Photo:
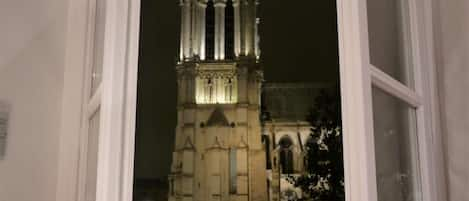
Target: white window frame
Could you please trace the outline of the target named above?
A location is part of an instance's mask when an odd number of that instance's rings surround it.
[[[404,20],[410,22],[410,38],[412,47],[415,81],[415,91],[410,89],[390,76],[370,64],[369,50],[366,0],[337,0],[339,40],[343,130],[344,134],[344,157],[345,179],[346,201],[377,201],[377,193],[373,128],[372,93],[372,86],[375,86],[397,98],[406,102],[417,109],[417,132],[419,144],[418,150],[423,200],[428,201],[446,201],[443,172],[441,135],[439,131],[437,115],[437,104],[433,41],[432,0],[409,0],[410,16]]]
[[[412,17],[413,27],[417,27],[412,33],[414,47],[418,47],[416,51],[418,66],[426,66],[426,69],[416,69],[424,73],[418,73],[417,79],[416,92],[410,92],[378,70],[369,67],[369,57],[364,52],[368,51],[367,31],[366,18],[366,2],[362,0],[337,0],[342,101],[343,114],[345,185],[346,201],[376,201],[375,165],[374,160],[372,112],[370,108],[371,102],[371,83],[398,97],[422,108],[418,110],[418,115],[428,117],[418,123],[419,131],[430,133],[420,148],[422,167],[424,197],[424,201],[446,201],[446,196],[439,129],[438,120],[438,109],[433,48],[433,6],[431,0],[421,0],[423,6],[415,7],[416,0],[412,0],[412,9],[417,10],[418,15]],[[101,107],[101,132],[99,149],[97,201],[132,201],[134,145],[137,79],[138,42],[140,18],[140,0],[106,0],[105,52],[103,58],[103,81],[99,92]],[[65,64],[65,75],[64,99],[62,107],[64,115],[61,124],[61,131],[58,182],[56,200],[77,201],[79,178],[79,137],[84,128],[82,116],[87,109],[83,108],[85,104],[83,96],[88,96],[83,91],[86,67],[87,43],[90,39],[86,28],[93,24],[84,13],[88,13],[93,9],[90,5],[90,0],[69,0],[69,14],[67,36],[67,56]],[[428,177],[429,174],[436,174],[436,177]]]
[[[56,200],[67,201],[83,201],[86,160],[86,139],[88,132],[88,119],[99,107],[100,113],[100,125],[98,151],[96,201],[132,201],[136,105],[138,60],[138,45],[140,18],[140,0],[103,0],[105,4],[104,53],[101,58],[103,68],[101,86],[99,86],[94,95],[90,98],[90,81],[91,61],[94,56],[93,49],[95,18],[94,14],[96,0],[69,0],[66,56],[64,80],[63,101],[62,108],[64,117],[61,123],[61,134]]]

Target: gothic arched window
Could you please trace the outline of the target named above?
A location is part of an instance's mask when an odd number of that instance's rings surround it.
[[[225,96],[225,101],[227,102],[231,102],[233,98],[233,85],[232,80],[231,78],[227,78],[229,79],[225,80],[225,92],[224,90]]]
[[[280,147],[280,151],[279,153],[280,157],[280,161],[281,173],[284,174],[292,174],[293,172],[293,153],[292,148],[293,144],[292,140],[288,137],[283,137],[279,142]]]
[[[214,91],[213,86],[212,78],[208,78],[206,81],[205,92],[205,97],[206,95],[205,99],[210,103],[212,102],[213,96]]]
[[[235,40],[234,31],[235,33],[234,26],[235,22],[234,17],[234,9],[233,2],[232,0],[228,0],[226,4],[225,11],[225,58],[228,59],[234,59],[234,38]]]
[[[213,0],[209,0],[207,3],[206,12],[206,43],[205,47],[206,55],[206,59],[211,60],[213,60],[215,55],[215,49],[214,51],[215,45],[215,11],[214,4]]]

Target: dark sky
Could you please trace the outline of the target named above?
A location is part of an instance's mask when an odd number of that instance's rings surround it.
[[[175,63],[179,45],[178,39],[180,23],[178,0],[142,0],[142,19],[140,41],[137,123],[136,140],[135,173],[136,178],[165,178],[168,173],[171,160],[171,153],[174,142],[174,131],[176,124],[176,86]],[[293,1],[261,0],[259,17],[261,18],[260,34],[261,40],[262,60],[266,82],[323,82],[336,83],[339,74],[337,40],[335,0],[299,0]]]

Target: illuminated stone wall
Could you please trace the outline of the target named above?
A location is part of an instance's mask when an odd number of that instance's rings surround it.
[[[175,136],[175,146],[169,182],[170,190],[167,200],[174,201],[267,201],[265,154],[261,139],[260,104],[261,86],[263,79],[263,72],[259,62],[259,53],[257,27],[259,21],[256,16],[258,0],[180,0],[181,12],[181,32],[179,60],[176,67],[178,88],[178,118]]]
[[[213,65],[202,66],[204,67],[198,67],[195,84],[196,90],[196,104],[232,104],[237,102],[238,88],[238,77],[236,73],[236,68],[232,65],[217,65],[211,64]]]

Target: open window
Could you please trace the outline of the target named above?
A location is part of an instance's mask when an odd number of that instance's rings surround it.
[[[434,162],[432,143],[431,110],[428,85],[431,81],[429,55],[425,40],[431,40],[426,33],[429,17],[429,1],[346,0],[337,2],[338,7],[342,106],[344,138],[345,181],[346,201],[359,201],[394,200],[437,201],[438,188],[432,175],[438,167]],[[83,149],[90,151],[81,153],[93,167],[81,176],[83,186],[78,195],[91,195],[90,200],[131,200],[134,150],[133,141],[135,134],[136,65],[138,37],[139,1],[105,1],[103,15],[104,23],[99,27],[105,27],[102,48],[102,55],[91,53],[98,58],[88,60],[103,59],[101,64],[87,71],[88,80],[84,94],[93,94],[84,99],[84,131],[88,139],[81,139],[90,147]],[[208,1],[207,14],[207,36],[211,35],[214,24],[212,1]],[[215,60],[213,41],[207,40],[205,49],[207,60]],[[219,82],[224,90],[222,98],[231,100],[229,93],[231,84],[228,78]],[[102,68],[102,80],[95,76],[95,82],[90,82],[94,71],[98,75]],[[85,191],[86,186],[96,185],[91,191]],[[274,158],[274,164],[278,163],[278,158]],[[99,40],[89,47],[99,44]],[[94,25],[101,23],[89,22]]]
[[[346,201],[365,200],[369,201],[406,200],[420,201],[427,200],[438,200],[437,196],[439,192],[433,175],[437,167],[434,161],[434,148],[431,142],[434,134],[431,126],[432,118],[430,101],[431,65],[431,53],[426,47],[431,37],[427,31],[432,19],[428,15],[430,1],[352,0],[354,1],[338,1],[341,79],[344,134],[344,149]]]

